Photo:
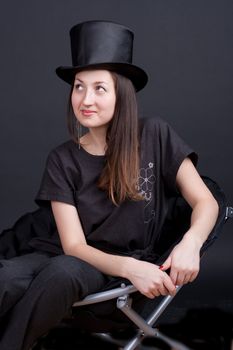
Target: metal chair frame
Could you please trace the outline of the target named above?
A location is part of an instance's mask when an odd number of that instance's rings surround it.
[[[73,304],[73,307],[77,307],[94,304],[102,302],[109,300],[116,299],[116,307],[120,310],[137,326],[138,330],[136,335],[125,345],[120,349],[125,350],[132,350],[136,349],[143,339],[148,336],[157,338],[168,344],[172,348],[176,350],[191,350],[190,348],[180,342],[169,337],[160,332],[158,328],[154,328],[155,323],[167,307],[171,302],[173,300],[174,296],[169,295],[163,298],[159,304],[151,313],[146,319],[142,318],[132,307],[132,301],[131,294],[137,292],[137,289],[132,285],[128,285],[122,284],[121,287],[112,289],[107,291],[92,294],[88,296],[82,300],[77,302]],[[228,219],[233,217],[233,207],[228,206],[226,209],[224,221],[227,221]],[[109,340],[109,335],[102,333],[101,335],[103,339]],[[181,286],[177,286],[177,292],[183,287]]]

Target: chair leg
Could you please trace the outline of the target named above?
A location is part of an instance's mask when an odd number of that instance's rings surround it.
[[[122,296],[117,299],[117,307],[139,328],[139,332],[122,350],[135,350],[136,346],[140,344],[142,340],[145,336],[150,336],[155,337],[163,341],[176,350],[191,350],[191,349],[179,342],[165,335],[158,331],[158,329],[152,327],[157,318],[161,315],[162,312],[171,301],[174,298],[170,296],[166,297],[162,305],[156,312],[151,315],[147,321],[145,320],[131,308],[132,301],[128,294]]]
[[[155,328],[154,331],[155,332],[153,336],[156,338],[161,340],[170,346],[172,349],[177,350],[192,350],[192,349],[181,343],[165,335],[158,331],[159,330]],[[132,339],[128,343],[123,349],[124,350],[135,350],[137,346],[141,344],[142,340],[147,336],[142,332],[139,332],[138,335],[137,335]]]
[[[145,334],[144,336],[143,332],[139,331],[137,335],[128,342],[127,345],[121,350],[135,350],[137,346],[141,344],[142,340],[145,338]]]

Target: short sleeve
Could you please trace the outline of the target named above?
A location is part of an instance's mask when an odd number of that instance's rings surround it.
[[[161,121],[160,124],[160,133],[161,155],[161,168],[162,176],[167,188],[173,191],[177,192],[176,183],[176,178],[178,170],[183,161],[187,157],[189,157],[195,166],[197,165],[198,157],[194,151],[174,130],[167,122]]]
[[[39,206],[45,206],[50,204],[50,201],[57,201],[75,205],[73,184],[71,174],[69,174],[69,168],[63,155],[63,159],[56,150],[53,150],[49,155],[47,159],[45,168],[41,183],[40,188],[36,196],[35,201]]]

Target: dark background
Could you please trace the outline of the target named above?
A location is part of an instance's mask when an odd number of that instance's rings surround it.
[[[232,171],[233,83],[233,2],[229,0],[101,0],[95,1],[65,0],[15,1],[1,1],[0,18],[0,69],[1,89],[0,118],[0,231],[11,226],[19,216],[36,208],[33,201],[39,186],[47,155],[51,149],[68,138],[65,121],[68,86],[57,78],[53,70],[60,65],[70,65],[71,61],[68,32],[71,26],[81,21],[96,19],[112,20],[127,25],[135,32],[134,62],[148,71],[150,79],[146,88],[138,94],[142,117],[160,116],[167,120],[176,130],[199,154],[199,171],[217,181],[226,193],[228,204],[233,205]],[[191,306],[207,305],[233,311],[233,238],[232,221],[225,225],[222,235],[202,261],[203,268],[197,281],[182,291],[183,299],[180,305]]]

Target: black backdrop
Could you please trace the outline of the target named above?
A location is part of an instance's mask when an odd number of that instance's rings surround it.
[[[135,33],[135,48],[134,62],[143,67],[148,72],[150,79],[147,87],[138,95],[142,117],[159,115],[171,123],[177,131],[200,155],[199,171],[216,179],[227,195],[228,203],[233,205],[232,173],[233,79],[233,2],[229,0],[100,0],[96,1],[86,0],[45,0],[35,1],[25,0],[17,1],[9,0],[1,2],[0,19],[0,73],[1,85],[0,124],[0,231],[10,226],[21,215],[36,208],[33,199],[38,189],[46,157],[50,149],[54,147],[67,138],[65,119],[68,86],[55,76],[54,69],[60,65],[69,65],[71,61],[68,32],[71,26],[81,21],[95,19],[113,20],[129,26]],[[233,241],[232,222],[225,226],[223,234],[206,258],[206,263],[196,285],[206,286],[205,280],[208,275],[213,286],[218,285],[224,286],[223,303],[233,299],[229,289],[233,275],[233,260],[231,252]],[[222,274],[228,277],[221,280]]]

